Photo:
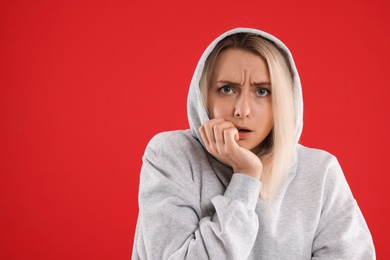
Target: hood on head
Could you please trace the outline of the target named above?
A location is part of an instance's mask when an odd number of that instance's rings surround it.
[[[187,113],[192,135],[195,137],[204,145],[198,129],[203,124],[210,119],[207,113],[207,108],[205,107],[200,87],[200,80],[202,75],[206,60],[217,44],[219,42],[226,37],[238,33],[250,33],[258,35],[274,43],[277,47],[285,52],[293,75],[293,86],[295,113],[296,127],[294,135],[296,143],[298,142],[301,135],[303,124],[303,105],[301,84],[299,76],[290,51],[279,39],[261,30],[250,28],[235,28],[224,33],[215,39],[206,49],[202,55],[198,63],[191,81],[189,91],[187,103]]]

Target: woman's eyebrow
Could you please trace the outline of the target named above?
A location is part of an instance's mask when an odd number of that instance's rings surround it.
[[[255,82],[251,84],[254,86],[263,86],[268,85],[266,86],[271,86],[271,83],[269,82]]]
[[[235,82],[227,80],[219,80],[215,83],[222,84],[236,85],[240,85],[240,83]]]
[[[240,86],[240,83],[235,82],[227,80],[219,80],[215,83],[220,84],[226,84]],[[254,82],[250,85],[255,86],[260,86],[271,85],[271,83],[267,81],[263,82]]]

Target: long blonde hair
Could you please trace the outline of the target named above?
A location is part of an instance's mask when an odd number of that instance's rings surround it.
[[[272,199],[276,196],[279,186],[286,177],[290,169],[294,146],[295,146],[294,133],[296,128],[295,121],[295,110],[293,96],[293,81],[291,69],[287,60],[285,53],[268,40],[258,35],[250,33],[239,33],[228,36],[219,42],[207,58],[200,81],[200,87],[203,97],[204,104],[207,108],[207,92],[213,68],[218,57],[223,50],[234,48],[250,52],[260,57],[266,62],[268,69],[272,87],[272,102],[274,125],[272,130],[265,140],[260,144],[261,150],[258,155],[262,162],[264,167],[261,179],[262,183],[261,197],[266,200]]]

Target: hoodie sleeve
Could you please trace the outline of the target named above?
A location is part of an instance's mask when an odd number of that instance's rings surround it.
[[[319,223],[314,240],[312,258],[313,260],[326,259],[375,259],[375,251],[372,239],[367,225],[356,201],[353,196],[337,159],[333,157],[333,160],[329,167],[325,177],[323,203],[321,215]]]
[[[197,178],[194,173],[197,169],[196,165],[191,165],[183,149],[178,150],[169,143],[178,141],[157,136],[149,144],[144,155],[141,173],[139,197],[139,214],[133,252],[133,259],[153,259],[247,259],[255,241],[258,229],[258,221],[255,209],[261,186],[260,181],[242,174],[234,174],[224,194],[211,199],[214,214],[209,216],[203,216],[200,209],[200,187],[196,182]],[[196,154],[191,155],[196,159]]]

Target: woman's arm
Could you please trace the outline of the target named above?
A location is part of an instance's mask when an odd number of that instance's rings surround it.
[[[312,260],[325,259],[375,259],[375,251],[372,239],[368,227],[360,210],[353,196],[338,162],[335,158],[329,167],[325,177],[324,188],[323,206],[319,223],[313,243],[312,256]]]
[[[214,214],[209,216],[203,216],[200,207],[200,201],[201,197],[199,184],[194,176],[202,173],[192,172],[202,170],[198,165],[190,165],[187,156],[181,149],[185,144],[171,145],[178,140],[171,140],[164,135],[159,135],[150,142],[144,156],[140,182],[139,205],[140,209],[134,246],[133,259],[246,259],[251,251],[258,232],[258,221],[255,209],[261,186],[260,181],[244,174],[234,174],[224,194],[211,199]],[[193,158],[197,158],[197,154],[192,154]]]

